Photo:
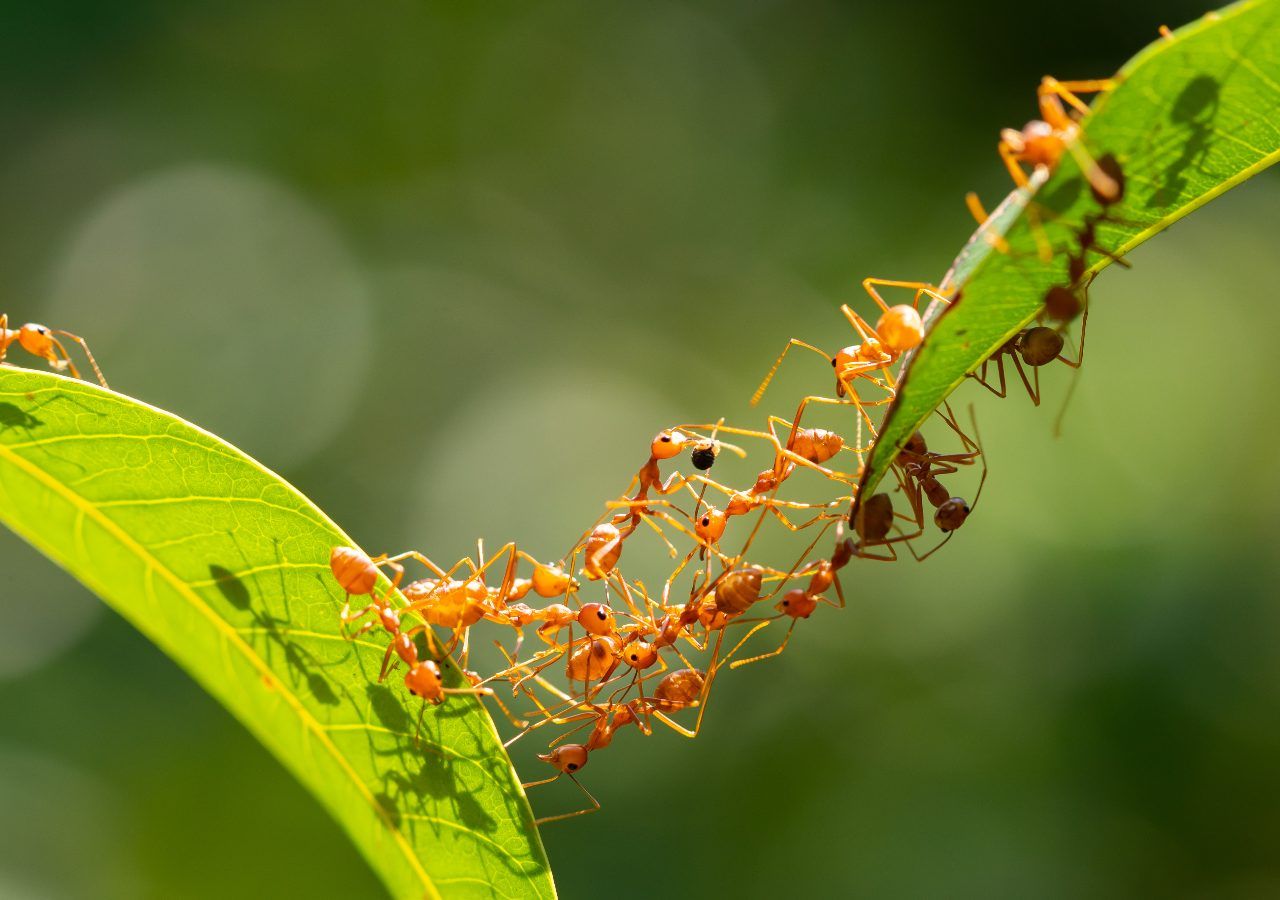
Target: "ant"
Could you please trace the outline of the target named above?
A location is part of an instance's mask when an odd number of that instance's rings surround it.
[[[433,652],[438,649],[427,625],[423,624],[406,630],[402,628],[400,613],[390,602],[403,575],[403,568],[397,561],[412,555],[412,551],[393,557],[380,556],[372,558],[358,549],[350,547],[336,547],[331,550],[330,566],[335,577],[349,594],[340,616],[343,629],[374,611],[378,617],[352,634],[345,635],[348,640],[354,640],[380,624],[391,637],[381,664],[378,681],[384,681],[393,665],[393,653],[410,668],[404,680],[410,693],[438,706],[450,694],[486,696],[494,697],[492,691],[484,688],[445,688],[441,679],[440,666],[435,660],[421,660],[415,638],[418,633],[425,632]],[[390,565],[396,571],[391,585],[381,597],[374,594],[380,565]],[[372,602],[360,611],[352,613],[350,609],[351,594],[370,596]],[[511,723],[521,728],[524,724],[513,717],[502,702],[494,698]]]
[[[937,413],[960,438],[966,448],[962,453],[940,454],[929,450],[922,433],[916,431],[899,454],[897,463],[903,475],[903,485],[912,509],[917,531],[912,537],[922,536],[924,527],[924,500],[935,508],[934,523],[947,536],[935,547],[922,555],[917,555],[909,542],[908,547],[918,561],[924,561],[948,542],[954,534],[966,521],[978,502],[988,474],[985,455],[978,440],[968,437],[959,426],[949,406],[945,404],[946,413]],[[977,460],[982,460],[982,473],[972,506],[963,498],[951,495],[936,476],[957,473],[959,465],[970,465]],[[975,417],[973,423],[976,436],[977,426]]]
[[[610,703],[606,706],[585,703],[585,712],[564,716],[556,716],[544,708],[546,718],[538,724],[568,724],[586,719],[587,721],[553,740],[548,754],[539,754],[538,759],[556,768],[556,774],[548,778],[523,784],[525,789],[552,783],[563,775],[569,777],[590,801],[590,806],[574,812],[539,818],[535,822],[535,826],[597,812],[601,807],[595,797],[574,777],[587,763],[592,752],[609,746],[618,730],[628,725],[635,725],[647,736],[653,731],[640,717],[645,711],[638,708],[638,700],[629,703]],[[588,726],[593,727],[585,743],[556,746]]]
[[[1036,91],[1041,119],[1030,120],[1021,130],[1006,128],[1001,131],[998,152],[1016,185],[1021,188],[1027,186],[1028,178],[1022,167],[1024,163],[1036,168],[1042,167],[1051,172],[1056,168],[1064,152],[1071,152],[1095,193],[1112,201],[1119,198],[1122,188],[1088,153],[1080,144],[1080,119],[1090,111],[1077,95],[1081,93],[1097,93],[1111,90],[1117,83],[1111,79],[1063,82],[1045,75]],[[1069,113],[1064,103],[1072,109]]]
[[[996,396],[1002,398],[1007,397],[1007,383],[1003,358],[1008,357],[1012,362],[1033,404],[1038,407],[1041,401],[1039,369],[1058,359],[1076,369],[1082,364],[1083,346],[1083,328],[1080,358],[1074,361],[1063,355],[1065,341],[1061,330],[1041,325],[1020,331],[1007,341],[990,357],[982,363],[982,368],[976,373],[969,374],[973,379]],[[990,363],[995,363],[998,386],[987,380],[987,370]],[[1023,366],[1032,367],[1033,377],[1029,379]]]
[[[752,406],[759,403],[790,349],[800,346],[827,359],[835,370],[837,398],[807,396],[802,399],[793,420],[791,442],[794,438],[805,408],[810,402],[837,405],[851,403],[857,406],[860,415],[874,437],[876,430],[864,407],[868,405],[882,405],[891,401],[896,391],[896,384],[889,369],[902,355],[918,346],[923,341],[925,329],[919,310],[920,298],[926,296],[945,305],[951,301],[935,286],[920,282],[867,278],[861,284],[883,313],[874,328],[846,303],[841,305],[841,312],[861,338],[861,343],[844,347],[832,356],[806,342],[791,338],[751,398]],[[852,385],[858,378],[868,380],[888,393],[888,398],[871,403],[860,398]],[[912,303],[889,306],[876,287],[904,288],[916,291]]]
[[[726,657],[730,659],[755,634],[779,618],[789,617],[791,621],[781,643],[775,650],[748,658],[733,660],[729,669],[737,669],[750,664],[779,656],[784,652],[799,620],[808,619],[821,603],[837,608],[844,608],[846,603],[838,574],[857,553],[855,545],[838,528],[835,550],[830,558],[820,560],[812,567],[803,570],[796,575],[809,575],[809,583],[803,588],[795,588],[786,592],[775,607],[777,614],[763,619],[748,630]],[[837,591],[838,603],[830,601],[824,595],[833,585]]]
[[[1021,330],[1010,338],[970,376],[999,398],[1008,395],[1004,362],[1005,356],[1011,360],[1033,404],[1037,406],[1041,403],[1039,369],[1058,359],[1077,371],[1083,362],[1088,316],[1087,287],[1087,257],[1090,252],[1099,253],[1125,268],[1131,267],[1129,262],[1098,244],[1097,227],[1104,222],[1119,221],[1110,216],[1109,207],[1123,198],[1125,181],[1119,163],[1113,155],[1107,154],[1097,160],[1097,165],[1115,185],[1115,194],[1104,195],[1092,187],[1094,197],[1103,207],[1102,211],[1085,215],[1083,226],[1075,235],[1079,250],[1068,254],[1068,285],[1052,285],[1044,296],[1039,318],[1055,324],[1051,326],[1043,324]],[[1066,329],[1083,313],[1077,359],[1073,360],[1063,353]],[[996,367],[996,384],[987,379],[988,367],[993,361]],[[1029,380],[1022,364],[1032,367],[1033,377]]]
[[[27,323],[16,329],[8,329],[8,314],[0,314],[0,363],[4,362],[8,348],[15,343],[27,352],[48,362],[51,368],[59,372],[66,371],[79,380],[81,376],[64,345],[57,339],[60,335],[76,342],[81,346],[92,367],[99,382],[105,388],[109,387],[87,343],[82,337],[60,329],[51,329],[41,324]]]

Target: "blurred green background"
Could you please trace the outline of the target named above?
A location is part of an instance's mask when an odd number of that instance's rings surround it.
[[[370,550],[415,547],[452,560],[482,536],[557,557],[635,470],[654,430],[678,420],[762,421],[745,399],[789,335],[836,347],[851,340],[837,309],[863,275],[936,280],[971,230],[961,198],[972,187],[992,202],[1009,188],[994,150],[998,129],[1030,118],[1039,76],[1105,76],[1156,35],[1203,12],[1199,4],[1086,0],[1053,10],[1010,2],[893,4],[810,2],[603,3],[67,2],[6,6],[0,26],[0,310],[87,335],[114,387],[174,411],[224,436],[292,480]],[[1278,177],[1268,172],[1175,227],[1096,284],[1087,363],[1060,440],[1049,434],[1069,373],[1052,371],[1040,411],[1019,395],[1000,402],[971,386],[992,468],[981,503],[965,530],[925,565],[856,563],[845,578],[850,609],[818,611],[782,658],[722,678],[700,739],[624,737],[584,775],[605,811],[544,833],[563,895],[672,896],[1275,897],[1280,891],[1279,470],[1274,463]],[[0,535],[0,897],[378,896],[381,888],[336,825],[238,725],[157,650],[16,537]],[[829,374],[797,361],[767,397],[767,410],[788,415],[801,391],[826,387]],[[543,812],[574,801],[555,791],[534,798]],[[516,759],[527,778],[540,773],[527,746]]]

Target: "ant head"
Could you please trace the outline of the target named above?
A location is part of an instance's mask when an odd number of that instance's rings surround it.
[[[405,677],[405,683],[410,693],[415,696],[420,696],[433,703],[439,703],[443,698],[443,687],[439,665],[434,660],[426,660],[414,666]]]
[[[939,506],[934,517],[935,523],[939,529],[945,533],[954,531],[963,525],[972,510],[965,499],[957,497],[952,497]]]
[[[902,304],[891,307],[881,316],[875,330],[883,344],[896,354],[915,348],[924,340],[924,327],[919,312],[912,305]]]
[[[859,353],[862,345],[855,344],[840,349],[832,359],[833,368],[835,368],[838,376],[839,372],[848,366],[860,360]]]
[[[589,753],[585,746],[578,744],[565,744],[546,754],[540,754],[537,758],[548,763],[554,768],[563,773],[572,774],[582,769],[588,763]]]
[[[58,362],[54,349],[54,340],[51,330],[45,326],[28,322],[19,329],[18,340],[23,349],[34,355],[52,362]]]
[[[1019,340],[1018,349],[1023,360],[1029,365],[1035,367],[1046,365],[1058,357],[1064,347],[1064,340],[1061,334],[1055,329],[1044,326],[1037,326],[1026,331]]]
[[[728,520],[726,513],[713,507],[708,507],[695,524],[695,534],[708,545],[713,545],[719,542],[725,531]]]
[[[637,670],[644,670],[657,663],[659,655],[658,651],[650,644],[637,640],[627,645],[622,652],[622,659],[629,666]]]
[[[1062,323],[1072,322],[1082,312],[1082,303],[1076,292],[1067,287],[1056,285],[1049,289],[1044,298],[1044,312],[1051,320]]]
[[[803,618],[808,618],[817,607],[817,599],[802,589],[797,588],[787,592],[777,606],[778,610],[794,619]]]
[[[588,633],[595,635],[604,635],[613,634],[616,630],[616,621],[613,611],[607,605],[593,602],[584,605],[578,612],[577,621]]]
[[[656,459],[670,459],[680,454],[685,448],[690,439],[681,432],[673,429],[668,429],[660,432],[654,437],[651,443],[651,456]]]

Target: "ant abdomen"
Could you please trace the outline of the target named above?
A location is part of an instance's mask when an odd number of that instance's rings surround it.
[[[942,532],[950,532],[956,530],[966,521],[971,508],[965,499],[953,496],[938,506],[934,519],[936,525]]]
[[[731,615],[743,613],[759,599],[762,583],[762,570],[758,567],[752,566],[747,568],[734,571],[725,575],[715,589],[714,600],[716,608],[721,612]]]
[[[888,535],[893,525],[894,517],[891,497],[886,493],[879,493],[872,496],[859,505],[852,524],[861,541],[865,543],[883,541]]]
[[[1064,338],[1057,330],[1044,326],[1037,326],[1025,331],[1019,339],[1018,350],[1023,360],[1029,365],[1035,367],[1043,366],[1055,360],[1061,354],[1064,344]]]

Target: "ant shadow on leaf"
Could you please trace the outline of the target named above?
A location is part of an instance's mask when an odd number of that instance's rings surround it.
[[[249,613],[253,628],[269,641],[266,657],[269,664],[273,663],[271,646],[278,648],[283,654],[286,664],[297,680],[305,682],[313,698],[322,705],[333,706],[340,702],[329,680],[317,671],[325,666],[310,652],[289,636],[289,621],[266,614],[254,607],[250,590],[244,581],[224,566],[211,564],[208,568],[211,579],[224,599],[237,610]]]
[[[1181,152],[1163,172],[1148,202],[1148,207],[1163,207],[1173,205],[1188,187],[1186,173],[1190,170],[1207,175],[1204,165],[1210,151],[1214,130],[1213,123],[1219,113],[1221,86],[1219,80],[1207,75],[1200,75],[1190,81],[1175,100],[1168,115],[1175,128],[1187,133]]]
[[[23,434],[27,440],[34,444],[39,441],[34,432],[47,424],[44,420],[35,415],[36,411],[56,400],[64,399],[83,408],[88,408],[74,399],[54,397],[48,398],[25,409],[11,402],[0,402],[0,431],[12,429]],[[75,461],[53,453],[46,447],[41,447],[44,453],[61,463],[74,467],[82,472],[86,471],[85,466]],[[34,399],[34,395],[27,395],[28,399]]]

